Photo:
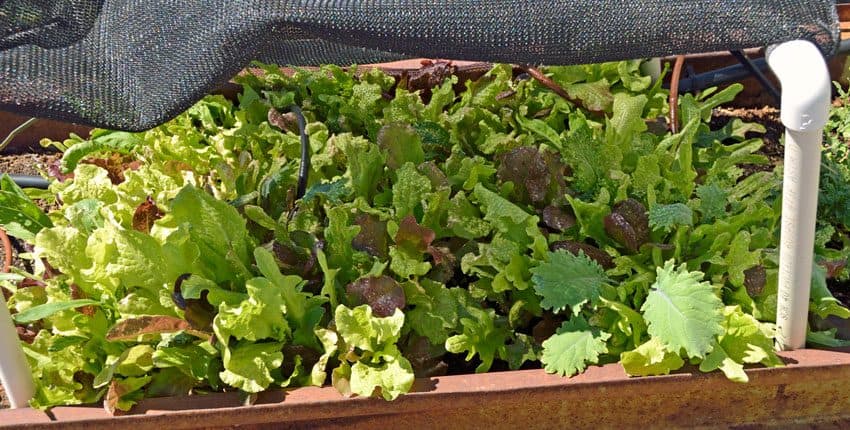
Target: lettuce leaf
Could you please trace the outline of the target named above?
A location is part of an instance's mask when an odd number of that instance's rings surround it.
[[[371,396],[380,388],[380,395],[386,400],[392,400],[409,390],[413,383],[414,376],[411,364],[401,353],[397,345],[406,316],[398,309],[392,316],[380,318],[372,316],[371,308],[365,304],[352,309],[341,305],[336,308],[334,320],[344,348],[340,348],[342,366],[335,371],[337,378],[335,385],[342,383],[340,379],[347,380],[344,384],[348,385],[352,393],[364,396]],[[351,353],[360,355],[359,359],[351,360]],[[355,361],[350,366],[347,361]]]

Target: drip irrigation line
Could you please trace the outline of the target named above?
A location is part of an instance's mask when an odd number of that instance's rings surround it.
[[[781,100],[781,96],[779,92],[758,67],[740,50],[732,50],[731,53],[744,67],[751,74],[757,79],[762,86],[774,99],[779,104]]]
[[[670,117],[670,128],[673,134],[678,133],[679,129],[678,106],[679,87],[681,74],[685,59],[685,55],[678,55],[676,58],[672,73],[671,80],[669,97]]]
[[[10,177],[14,183],[23,188],[34,188],[45,189],[49,187],[49,182],[39,176],[9,174]],[[33,117],[26,120],[11,131],[0,143],[0,153],[13,141],[15,137],[38,121],[38,118]]]
[[[530,66],[521,66],[522,69],[541,84],[554,92],[561,97],[578,105],[578,101],[570,97],[566,90],[538,69]]]
[[[301,198],[305,195],[308,179],[311,162],[310,155],[309,138],[306,132],[306,120],[299,106],[293,105],[288,108],[295,114],[297,121],[300,135],[301,153],[301,158],[296,193],[296,200]]]
[[[549,89],[564,99],[577,106],[580,106],[592,113],[597,114],[601,114],[601,112],[590,108],[585,103],[578,99],[570,96],[568,92],[559,84],[552,79],[546,76],[540,69],[527,65],[520,65],[518,67],[543,86]]]
[[[837,52],[841,54],[850,52],[850,39],[845,39],[847,40],[842,40],[839,44],[839,46]]]
[[[39,176],[29,175],[22,175],[10,174],[9,176],[15,184],[22,188],[26,188],[47,189],[49,186],[49,182],[45,179]]]
[[[749,71],[742,65],[738,64],[694,75],[690,77],[684,78],[679,81],[679,90],[681,93],[688,92],[693,92],[720,85],[728,82],[737,81],[744,79],[750,75]],[[766,70],[768,66],[766,60],[762,58],[759,58],[751,61],[759,70]]]

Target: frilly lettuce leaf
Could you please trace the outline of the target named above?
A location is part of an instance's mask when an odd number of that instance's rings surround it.
[[[712,350],[705,358],[700,365],[700,370],[707,372],[719,369],[731,380],[738,382],[745,382],[749,380],[743,368],[744,364],[760,363],[765,366],[770,367],[782,366],[784,362],[775,354],[773,326],[769,324],[761,323],[750,315],[746,314],[737,306],[726,306],[723,311],[724,320],[722,324],[724,331],[718,338]]]
[[[657,338],[651,338],[650,340],[640,345],[633,350],[622,353],[620,361],[628,375],[635,376],[665,375],[684,366],[684,360],[676,353],[670,352],[662,342]]]
[[[542,343],[543,349],[541,360],[547,372],[560,374],[562,376],[571,376],[584,370],[588,363],[598,363],[600,355],[607,353],[606,341],[611,335],[596,328],[591,327],[583,317],[576,316],[562,324],[555,334]]]
[[[504,318],[498,317],[493,309],[481,309],[474,307],[467,307],[465,312],[469,315],[459,319],[462,328],[461,333],[450,337],[445,342],[446,350],[453,353],[467,352],[467,362],[477,354],[482,363],[475,369],[478,374],[489,370],[500,351],[504,352],[504,348],[510,337],[510,331]]]
[[[677,353],[683,349],[688,357],[702,358],[713,349],[715,337],[723,333],[722,303],[713,286],[707,282],[700,282],[703,276],[702,272],[691,272],[683,265],[675,269],[673,261],[667,261],[663,268],[657,268],[657,278],[642,308],[648,327],[648,332],[651,336],[659,338],[671,352]]]
[[[170,203],[168,213],[155,224],[172,229],[187,224],[190,239],[200,250],[199,258],[206,269],[208,278],[216,282],[244,282],[248,276],[249,255],[253,247],[251,238],[246,227],[246,222],[233,207],[192,186],[187,186],[181,190]]]
[[[116,202],[118,197],[116,192],[106,170],[100,167],[90,164],[80,164],[74,170],[74,181],[54,182],[51,186],[51,191],[58,195],[62,202],[67,205],[72,204],[85,199],[96,199],[107,205]]]
[[[36,384],[36,392],[30,403],[33,407],[42,408],[61,405],[79,404],[91,402],[97,399],[103,393],[76,379],[77,373],[86,367],[86,362],[90,359],[82,344],[71,345],[60,350],[49,350],[56,337],[44,329],[38,333],[32,344],[22,343],[27,360],[33,372],[33,378]]]
[[[227,344],[231,337],[253,341],[272,339],[280,341],[288,339],[291,335],[291,330],[284,316],[287,310],[279,288],[266,278],[252,278],[246,282],[247,297],[236,306],[224,302],[219,305],[219,311],[213,322],[213,328],[217,336],[222,343]]]
[[[239,342],[236,346],[224,348],[222,355],[224,369],[219,375],[222,381],[227,384],[249,393],[255,393],[265,390],[274,380],[270,371],[279,368],[283,361],[283,355],[281,351],[283,344],[274,342],[268,343]]]
[[[341,340],[340,359],[342,364],[335,372],[335,385],[346,385],[353,393],[363,396],[371,396],[378,387],[383,398],[387,400],[393,400],[401,394],[408,391],[414,380],[414,376],[411,364],[401,353],[397,344],[406,317],[399,309],[391,316],[382,318],[374,317],[369,305],[362,305],[352,309],[340,304],[335,311],[335,322]]]

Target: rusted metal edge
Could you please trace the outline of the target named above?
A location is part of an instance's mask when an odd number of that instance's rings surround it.
[[[842,40],[850,39],[850,4],[837,4],[836,6],[839,19],[839,24],[841,35]]]
[[[61,141],[68,138],[69,134],[72,133],[87,137],[92,128],[88,127],[59,121],[43,119],[35,123],[15,137],[8,147],[1,152],[4,154],[11,154],[43,151],[40,146],[39,141],[43,138],[48,138],[57,141]],[[0,111],[0,138],[7,136],[11,131],[28,119],[27,117],[8,112]]]
[[[331,387],[273,391],[262,394],[254,406],[240,406],[236,393],[144,400],[133,411],[136,415],[111,417],[100,407],[61,407],[52,409],[52,417],[33,410],[0,410],[0,428],[50,428],[75,429],[122,426],[144,429],[216,428],[220,427],[273,425],[277,428],[324,428],[340,426],[366,428],[390,425],[394,428],[468,428],[521,426],[529,428],[590,427],[669,427],[702,426],[720,427],[751,424],[782,425],[821,422],[850,422],[850,353],[818,350],[800,350],[780,353],[788,364],[783,368],[746,370],[751,382],[744,384],[731,382],[718,372],[707,374],[694,371],[659,377],[629,378],[620,365],[614,364],[589,368],[585,373],[568,379],[533,370],[443,377],[417,380],[413,392],[390,403],[374,398],[344,398]]]

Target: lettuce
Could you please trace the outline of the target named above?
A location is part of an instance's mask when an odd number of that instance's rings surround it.
[[[334,372],[334,385],[338,387],[343,386],[349,387],[352,393],[364,396],[371,396],[378,388],[384,400],[392,400],[409,390],[413,383],[414,376],[411,364],[401,353],[397,345],[405,317],[399,309],[391,316],[381,318],[373,316],[371,308],[367,305],[362,305],[352,309],[339,305],[336,310],[334,319],[339,333],[341,344],[339,348],[344,355],[340,356],[341,365]]]
[[[34,245],[32,272],[0,280],[13,294],[9,303],[18,323],[32,324],[34,342],[24,345],[38,387],[33,406],[45,407],[105,400],[109,410],[127,409],[143,397],[236,389],[252,394],[274,387],[333,384],[343,393],[394,399],[411,389],[415,377],[462,371],[535,367],[569,377],[599,363],[619,361],[631,375],[667,374],[690,362],[705,371],[720,370],[734,381],[745,381],[744,364],[781,365],[772,351],[777,272],[776,257],[780,177],[776,171],[745,175],[742,164],[765,164],[758,139],[745,139],[762,128],[738,121],[712,131],[707,121],[712,107],[731,99],[740,87],[682,98],[683,131],[674,135],[657,126],[667,110],[665,91],[639,72],[639,61],[543,69],[571,98],[565,100],[533,79],[515,79],[512,67],[499,64],[478,80],[427,74],[434,86],[373,70],[360,74],[334,66],[285,75],[276,67],[258,64],[262,75],[244,74],[238,104],[212,95],[167,123],[142,133],[96,131],[90,139],[69,138],[65,164],[75,175],[52,182],[49,192],[57,203],[47,214],[5,177],[0,182],[0,226]],[[285,111],[294,102],[304,110],[311,162],[306,196],[296,198],[301,140]],[[815,270],[812,311],[821,316],[850,314],[826,289],[827,272]],[[820,248],[831,247],[842,228],[821,232]],[[828,331],[811,334],[822,342],[838,342]]]

